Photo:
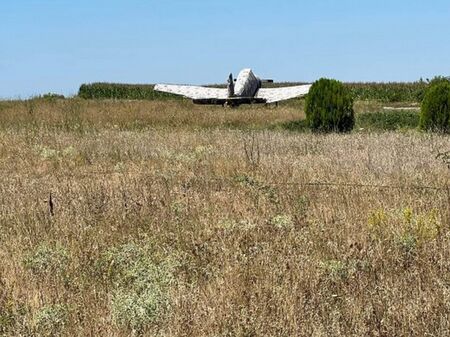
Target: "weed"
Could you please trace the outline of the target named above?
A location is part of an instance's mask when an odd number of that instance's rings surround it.
[[[341,261],[337,260],[327,260],[325,261],[320,263],[320,266],[323,270],[329,279],[335,282],[340,281],[347,279],[347,278],[349,274],[349,269],[347,264]]]
[[[255,229],[258,225],[249,220],[243,220],[237,221],[229,219],[224,219],[218,223],[218,228],[230,231],[237,230],[247,231]]]
[[[386,213],[383,209],[379,209],[374,211],[369,215],[368,222],[369,231],[374,234],[378,236],[382,235],[383,231],[387,230],[386,229],[387,223],[387,215]]]
[[[245,175],[239,175],[235,177],[235,180],[242,185],[255,191],[256,192],[266,196],[269,201],[274,204],[279,204],[279,198],[277,193],[275,189],[269,185],[265,184],[262,182],[248,175],[244,174]]]
[[[67,323],[68,319],[68,315],[67,308],[61,305],[50,305],[42,308],[36,313],[35,320],[35,325],[39,335],[44,336],[60,336],[64,335],[64,329]]]
[[[170,207],[175,216],[176,217],[178,218],[182,216],[186,209],[186,205],[181,201],[174,201],[171,205]]]
[[[270,224],[271,224],[277,228],[280,229],[290,229],[294,228],[294,223],[291,216],[287,215],[277,215],[270,220]]]
[[[119,325],[127,327],[135,331],[142,331],[145,327],[157,322],[162,319],[163,311],[167,309],[169,303],[168,301],[167,294],[163,292],[159,285],[150,285],[139,291],[132,291],[122,288],[121,288],[114,293],[112,300],[112,313],[114,321]]]
[[[417,247],[418,243],[418,239],[417,238],[413,233],[405,232],[400,236],[397,240],[399,246],[406,258],[410,258],[415,254]]]
[[[436,159],[440,159],[444,165],[445,164],[450,170],[450,151],[444,151],[446,152],[441,152],[436,155]]]
[[[368,220],[368,226],[370,234],[374,239],[385,244],[395,243],[405,257],[410,258],[414,256],[418,249],[437,239],[441,231],[441,224],[438,218],[436,209],[432,209],[431,211],[417,214],[411,207],[407,207],[398,212],[387,213],[382,208],[371,213]]]
[[[308,211],[310,205],[310,201],[308,197],[304,195],[303,195],[298,198],[296,203],[294,205],[296,219],[302,219],[306,218],[306,215]]]
[[[2,336],[8,332],[14,324],[15,322],[15,316],[13,310],[9,307],[0,307],[0,336]]]
[[[246,137],[243,141],[245,158],[248,165],[254,169],[255,169],[259,166],[261,159],[261,154],[260,143],[258,137],[252,132],[248,138]]]
[[[69,260],[69,255],[66,249],[59,245],[54,245],[42,244],[32,253],[27,256],[24,260],[25,267],[29,270],[34,274],[39,276],[46,275],[59,275],[64,274],[68,266]]]
[[[133,243],[128,243],[111,250],[106,253],[101,263],[104,267],[104,273],[113,284],[115,289],[112,296],[111,307],[112,315],[115,322],[120,326],[126,327],[135,331],[141,331],[153,323],[156,323],[164,319],[164,315],[167,311],[169,307],[169,298],[168,291],[169,287],[174,281],[172,273],[173,265],[167,262],[157,262],[155,258],[156,252],[151,243],[140,245]]]

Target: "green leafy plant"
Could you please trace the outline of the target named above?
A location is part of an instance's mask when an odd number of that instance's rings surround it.
[[[420,121],[420,126],[423,130],[427,130],[443,132],[450,132],[450,81],[444,78],[435,78],[430,84],[422,103]]]
[[[63,335],[63,331],[64,327],[67,323],[68,315],[67,308],[61,305],[53,305],[49,306],[46,306],[40,309],[37,313],[35,319],[35,325],[37,330],[41,336],[58,336]]]
[[[322,78],[314,83],[306,99],[306,114],[308,125],[313,131],[328,132],[346,132],[351,131],[354,125],[355,121],[353,106],[353,99],[349,90],[343,84],[336,80],[326,79]]]
[[[337,260],[327,260],[320,263],[320,266],[323,271],[327,277],[331,280],[336,282],[337,281],[345,280],[349,275],[349,267],[346,262],[341,261]]]
[[[100,262],[100,266],[106,279],[114,285],[114,289],[111,304],[112,314],[113,318],[117,325],[131,329],[136,332],[140,332],[151,324],[156,323],[162,319],[169,306],[169,301],[168,290],[173,280],[172,270],[174,266],[170,261],[158,261],[157,255],[151,243],[144,244],[128,243],[110,250],[105,254]]]
[[[417,247],[423,247],[437,239],[441,233],[442,225],[436,209],[421,213],[414,212],[413,208],[407,207],[398,212],[387,212],[382,209],[375,210],[368,216],[368,229],[372,240],[379,242],[397,242],[402,249],[407,252],[412,252]]]
[[[25,267],[30,270],[33,274],[41,276],[42,275],[59,275],[63,274],[66,270],[67,266],[69,262],[69,255],[65,248],[58,245],[56,246],[52,246],[45,244],[43,244],[34,251],[27,256],[24,260]]]
[[[114,294],[112,301],[112,311],[114,320],[118,325],[128,327],[136,331],[140,331],[146,326],[150,324],[155,323],[161,318],[162,313],[162,309],[168,306],[167,294],[162,290],[160,286],[150,285],[139,291],[128,290],[124,288],[118,289]]]
[[[292,217],[288,215],[282,214],[274,217],[270,220],[270,224],[271,224],[277,228],[280,229],[290,229],[294,228],[294,223]]]

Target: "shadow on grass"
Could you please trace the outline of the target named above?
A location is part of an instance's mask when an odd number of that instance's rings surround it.
[[[280,129],[284,130],[300,132],[304,132],[309,131],[308,125],[306,120],[295,120],[297,121],[293,121],[283,122],[278,124],[273,128],[276,129]]]

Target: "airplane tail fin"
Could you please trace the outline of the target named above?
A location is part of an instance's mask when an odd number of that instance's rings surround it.
[[[234,84],[235,86],[232,73],[230,73],[228,80],[227,91],[228,89],[228,97],[230,98],[234,96],[235,95],[234,88]]]

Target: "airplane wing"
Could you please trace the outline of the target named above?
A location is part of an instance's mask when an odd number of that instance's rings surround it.
[[[255,97],[261,99],[265,99],[267,103],[272,103],[306,95],[309,91],[312,85],[301,85],[297,86],[274,88],[260,88]]]
[[[198,86],[182,85],[176,85],[158,84],[154,86],[154,90],[183,96],[193,99],[227,99],[228,95],[228,90],[220,88],[210,88]]]

